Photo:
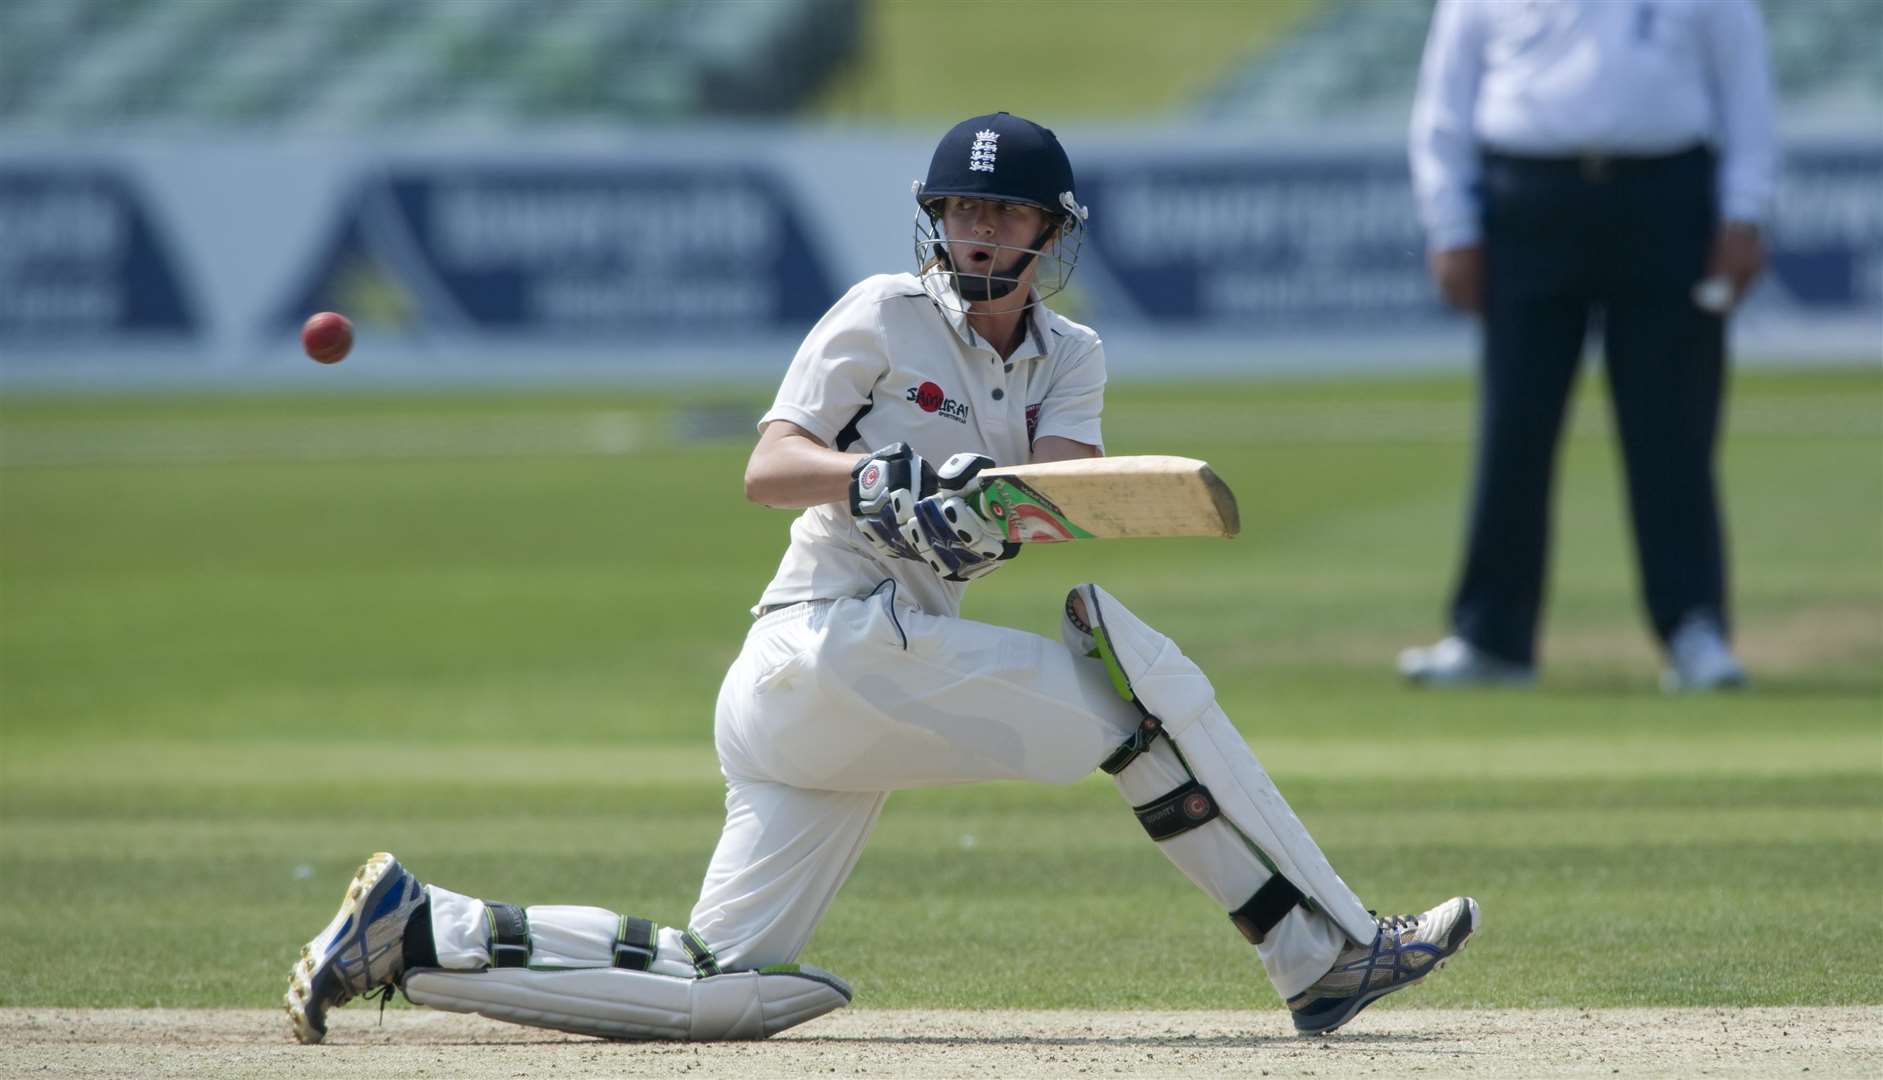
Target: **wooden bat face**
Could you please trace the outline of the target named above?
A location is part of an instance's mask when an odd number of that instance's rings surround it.
[[[976,506],[987,520],[1003,525],[1009,542],[1032,543],[1090,539],[1203,536],[1234,537],[1239,531],[1239,512],[1233,494],[1204,461],[1180,457],[1147,455],[1088,459],[990,469]]]

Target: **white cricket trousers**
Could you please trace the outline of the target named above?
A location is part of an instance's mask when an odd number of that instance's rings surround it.
[[[1140,723],[1136,710],[1115,693],[1100,661],[1077,657],[1063,644],[1031,633],[922,612],[895,604],[892,589],[867,597],[803,603],[757,619],[722,685],[716,709],[715,740],[728,789],[726,823],[690,921],[727,969],[795,961],[854,866],[891,790],[986,780],[1024,779],[1064,785],[1088,776]],[[1227,912],[1245,902],[1268,874],[1238,836],[1200,829],[1164,842],[1165,853]],[[1299,906],[1268,934],[1257,952],[1283,998],[1299,993],[1329,969],[1346,938],[1329,919]],[[1142,805],[1183,784],[1188,774],[1137,766],[1127,772],[1143,790],[1125,789],[1126,798]],[[1128,816],[1119,827],[1139,828]]]

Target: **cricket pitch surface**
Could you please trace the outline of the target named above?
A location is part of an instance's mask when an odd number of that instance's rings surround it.
[[[1370,1010],[1333,1037],[1295,1037],[1284,1010],[1233,1012],[914,1011],[844,1010],[764,1042],[704,1044],[606,1042],[426,1010],[376,1011],[356,1006],[333,1015],[326,1044],[305,1047],[294,1044],[279,1010],[0,1009],[0,1076],[193,1077],[446,1077],[589,1076],[782,1077],[1312,1076],[1533,1077],[1847,1077],[1883,1075],[1883,1007]]]

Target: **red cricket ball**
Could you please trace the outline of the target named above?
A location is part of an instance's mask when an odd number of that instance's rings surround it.
[[[341,314],[329,311],[315,314],[304,323],[301,333],[303,348],[309,357],[323,364],[337,363],[347,356],[353,344],[353,327],[349,320]]]

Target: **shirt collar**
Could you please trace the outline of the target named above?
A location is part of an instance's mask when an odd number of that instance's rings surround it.
[[[960,298],[952,274],[931,270],[921,276],[922,286],[957,337],[970,347],[992,350],[991,346],[975,332],[968,322],[965,302]],[[1037,293],[1030,290],[1029,295],[1036,299],[1023,315],[1027,331],[1026,338],[1006,363],[1047,354],[1046,337],[1042,314],[1043,306],[1037,299]]]

